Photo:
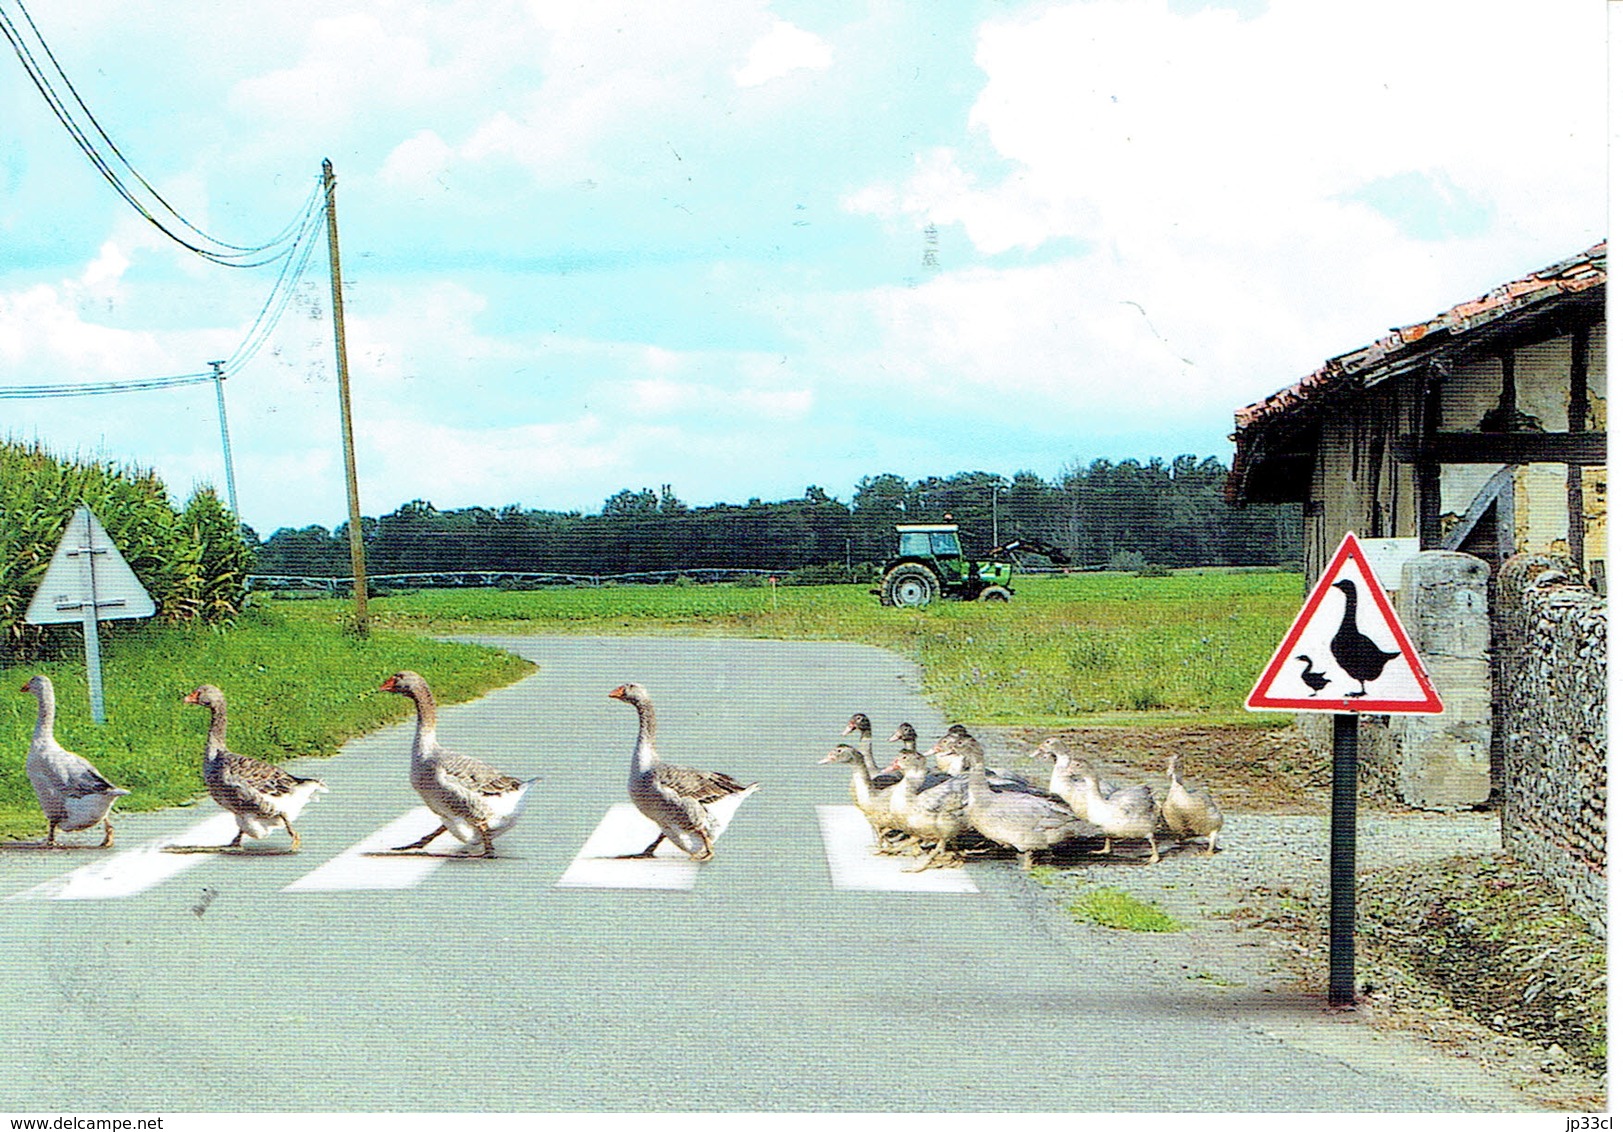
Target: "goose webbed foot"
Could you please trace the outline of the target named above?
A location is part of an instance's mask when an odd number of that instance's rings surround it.
[[[1110,855],[1112,847],[1112,838],[1106,838],[1103,847],[1090,851],[1094,855]]]
[[[447,827],[442,824],[416,842],[406,845],[394,847],[393,851],[398,852],[417,850],[424,847],[442,833],[447,832]]]
[[[300,836],[284,815],[282,819],[285,828],[290,835],[291,841],[289,852],[296,852],[300,849],[301,841]]]
[[[235,837],[223,848],[228,849],[236,849],[240,848],[243,840],[244,833],[240,828]]]
[[[643,851],[617,855],[615,859],[644,859],[652,857],[657,846],[666,838],[662,831]]]
[[[113,846],[114,842],[114,831],[110,819],[104,820],[104,837],[100,847],[103,848],[109,848]]]

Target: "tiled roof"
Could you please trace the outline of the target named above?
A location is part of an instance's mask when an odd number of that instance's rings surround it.
[[[1367,387],[1389,375],[1380,372],[1385,365],[1415,352],[1414,347],[1470,331],[1554,296],[1584,291],[1606,283],[1606,241],[1602,241],[1580,254],[1493,289],[1486,295],[1457,305],[1424,322],[1399,328],[1366,347],[1329,359],[1324,365],[1292,386],[1235,412],[1236,440],[1248,430],[1279,417],[1293,414],[1335,389],[1348,386]]]
[[[1312,422],[1338,398],[1357,393],[1446,353],[1451,343],[1484,327],[1519,322],[1519,313],[1538,318],[1551,302],[1566,303],[1570,296],[1605,286],[1607,243],[1603,241],[1575,256],[1495,288],[1486,295],[1454,306],[1427,321],[1397,328],[1372,344],[1330,359],[1302,380],[1235,413],[1235,455],[1225,493],[1235,503],[1254,494],[1255,477],[1263,465],[1289,452],[1302,428]]]

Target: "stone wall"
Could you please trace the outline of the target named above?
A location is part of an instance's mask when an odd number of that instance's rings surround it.
[[[1598,934],[1605,935],[1606,904],[1605,800],[1606,796],[1606,601],[1569,580],[1576,575],[1569,565],[1541,555],[1519,554],[1506,561],[1495,581],[1496,726],[1503,759],[1503,832],[1506,848],[1565,892],[1574,911]]]

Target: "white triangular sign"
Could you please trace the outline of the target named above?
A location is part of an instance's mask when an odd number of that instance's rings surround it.
[[[87,604],[93,604],[97,620],[151,617],[156,612],[155,604],[90,509],[83,505],[74,512],[42,580],[29,605],[24,618],[28,624],[82,623]]]
[[[1247,709],[1347,713],[1440,714],[1444,708],[1414,648],[1353,534],[1347,534],[1245,703]]]

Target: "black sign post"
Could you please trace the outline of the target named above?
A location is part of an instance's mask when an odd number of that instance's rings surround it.
[[[1333,1006],[1351,1006],[1355,1000],[1356,827],[1358,757],[1357,744],[1358,718],[1357,714],[1335,714],[1333,735],[1330,853],[1330,880],[1329,1003]]]

